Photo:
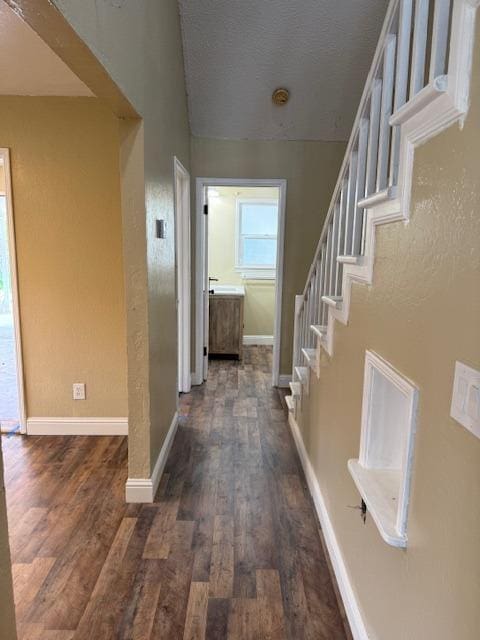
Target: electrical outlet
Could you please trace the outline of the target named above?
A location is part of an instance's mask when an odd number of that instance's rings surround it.
[[[73,386],[73,399],[76,400],[85,400],[86,398],[86,387],[85,383],[74,383]]]

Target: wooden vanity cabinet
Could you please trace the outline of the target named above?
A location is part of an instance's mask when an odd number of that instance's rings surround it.
[[[244,296],[236,295],[220,295],[210,294],[209,299],[209,354],[216,355],[232,355],[242,359],[243,345],[244,303]]]

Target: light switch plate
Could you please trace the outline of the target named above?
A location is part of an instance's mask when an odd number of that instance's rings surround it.
[[[457,361],[455,367],[455,374],[450,415],[464,427],[480,439],[480,372],[462,363]]]

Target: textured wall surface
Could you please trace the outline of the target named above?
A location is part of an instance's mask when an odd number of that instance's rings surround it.
[[[47,45],[28,24],[17,15],[5,2],[0,2],[0,93],[4,95],[32,95],[79,96],[93,96],[92,92],[88,88]]]
[[[358,2],[347,0],[304,0],[300,3],[284,0],[225,2],[214,0],[180,0],[191,128],[194,136],[233,139],[344,140],[348,138],[388,4],[387,0],[369,0]],[[288,104],[280,108],[271,103],[272,91],[279,86],[285,86],[291,91],[291,98]]]
[[[125,207],[128,201],[129,213],[124,212],[124,233],[129,239],[124,244],[126,290],[129,381],[129,477],[149,477],[175,412],[177,402],[176,379],[177,372],[173,186],[173,155],[177,156],[185,167],[189,168],[189,132],[178,7],[176,0],[139,0],[135,2],[99,2],[95,0],[55,0],[55,4],[80,36],[97,57],[143,119],[142,127],[125,125],[122,135],[122,167],[135,173],[132,158],[140,155],[139,145],[144,147],[144,166],[136,168],[144,174],[144,197],[135,200],[123,190]],[[166,220],[167,237],[164,241],[155,238],[155,219]],[[135,192],[140,196],[137,178]]]
[[[338,142],[266,141],[233,141],[197,138],[192,138],[192,177],[238,178],[282,178],[287,180],[283,287],[280,374],[291,374],[294,303],[294,296],[302,292],[334,187],[345,149],[345,143]],[[195,228],[195,203],[192,207],[192,232]]]
[[[209,198],[209,241],[208,245],[209,275],[219,279],[219,284],[226,284],[243,285],[245,289],[244,312],[244,335],[273,335],[274,329],[275,305],[275,280],[243,279],[241,273],[235,270],[236,212],[237,198],[267,198],[278,200],[279,194],[276,188],[260,188],[216,187],[219,198]]]
[[[480,369],[480,91],[480,47],[477,39],[472,105],[463,131],[456,124],[417,150],[415,156],[411,217],[408,225],[397,223],[380,227],[377,237],[373,287],[353,285],[349,326],[335,325],[334,358],[324,357],[320,378],[311,384],[310,395],[299,420],[305,443],[314,467],[364,616],[374,638],[393,640],[419,639],[452,640],[477,640],[480,626],[480,554],[478,545],[480,526],[480,441],[449,416],[456,359]],[[398,550],[385,544],[370,516],[364,527],[357,510],[348,507],[359,503],[359,496],[347,469],[347,459],[358,457],[365,349],[374,350],[419,386],[419,406],[408,530],[408,549]]]
[[[11,149],[11,167],[18,270],[21,326],[28,416],[57,417],[127,417],[127,406],[125,314],[123,275],[120,190],[118,121],[101,102],[93,98],[17,97],[0,96],[0,144]],[[87,396],[85,401],[72,401],[72,382],[86,382]]]

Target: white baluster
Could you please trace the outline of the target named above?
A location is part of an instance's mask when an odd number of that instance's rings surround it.
[[[359,255],[361,252],[362,241],[361,243],[363,225],[364,209],[357,206],[358,201],[364,197],[365,189],[367,152],[368,134],[369,121],[365,118],[362,118],[359,125],[358,146],[357,173],[356,187],[354,200],[355,204],[352,238],[352,255]]]
[[[309,319],[309,323],[308,328],[311,348],[315,346],[315,337],[310,327],[315,323],[316,307],[317,303],[316,296],[316,278],[312,278],[311,285],[311,289],[312,305]]]
[[[332,295],[336,295],[338,283],[338,274],[341,266],[337,259],[340,249],[339,243],[340,229],[340,203],[337,203],[334,208],[334,212],[332,232],[332,270],[330,276],[330,283],[329,288]]]
[[[297,294],[295,297],[294,326],[294,334],[293,338],[294,350],[293,356],[292,375],[292,380],[294,380],[295,367],[300,363],[300,350],[299,346],[300,342],[301,321],[300,317],[301,309],[303,305],[303,296]]]
[[[413,0],[401,0],[399,7],[397,42],[397,49],[395,79],[394,104],[393,111],[394,113],[404,105],[407,99],[409,68],[410,48],[412,21]],[[389,177],[389,182],[390,186],[397,185],[398,181],[399,151],[400,153],[400,126],[395,126],[392,131],[391,154]]]
[[[339,224],[336,254],[337,254],[336,275],[335,282],[334,295],[340,295],[341,291],[341,287],[343,270],[343,264],[338,261],[338,256],[343,255],[345,226],[346,210],[346,201],[347,183],[345,180],[342,184],[339,201],[337,205],[338,209]]]
[[[331,233],[330,235],[331,226],[328,227],[326,246],[325,257],[324,279],[323,294],[321,295],[329,295],[329,288],[328,290],[330,268],[331,262]],[[325,304],[324,306],[323,313],[322,324],[326,324],[327,318],[327,309]]]
[[[375,192],[377,162],[379,129],[382,86],[382,82],[379,78],[373,82],[370,100],[369,135],[368,138],[367,164],[366,169],[366,183],[365,196],[368,196]]]
[[[325,305],[322,300],[322,296],[326,294],[326,290],[325,286],[326,280],[326,267],[327,247],[324,241],[321,252],[321,269],[320,302],[321,300],[319,319],[318,324],[322,325],[326,324],[325,319]]]
[[[377,192],[382,191],[387,188],[388,180],[388,172],[389,160],[391,127],[389,122],[392,111],[393,90],[394,84],[395,62],[396,36],[390,33],[387,37],[384,53],[383,68],[383,82],[380,116],[379,143],[376,188]]]
[[[357,169],[357,163],[358,155],[356,151],[352,151],[350,159],[347,194],[347,203],[345,225],[344,250],[343,251],[344,255],[352,255],[352,250],[353,224],[356,205],[355,196],[356,191]]]
[[[416,0],[415,7],[414,24],[413,29],[414,31],[413,40],[411,61],[410,84],[409,96],[411,100],[424,86],[425,74],[425,62],[428,27],[429,0]]]
[[[432,33],[432,39],[430,63],[429,76],[429,82],[433,82],[435,78],[447,72],[447,51],[449,36],[449,25],[451,4],[450,0],[435,0]]]
[[[310,326],[311,322],[310,321],[312,310],[312,304],[313,302],[311,296],[311,282],[308,288],[308,303],[305,326],[306,328],[306,333],[305,342],[304,346],[308,348],[310,345],[311,335]]]
[[[317,267],[316,290],[316,304],[314,320],[314,324],[320,324],[321,308],[321,297],[322,275],[322,256],[323,250],[321,250],[317,262]]]

